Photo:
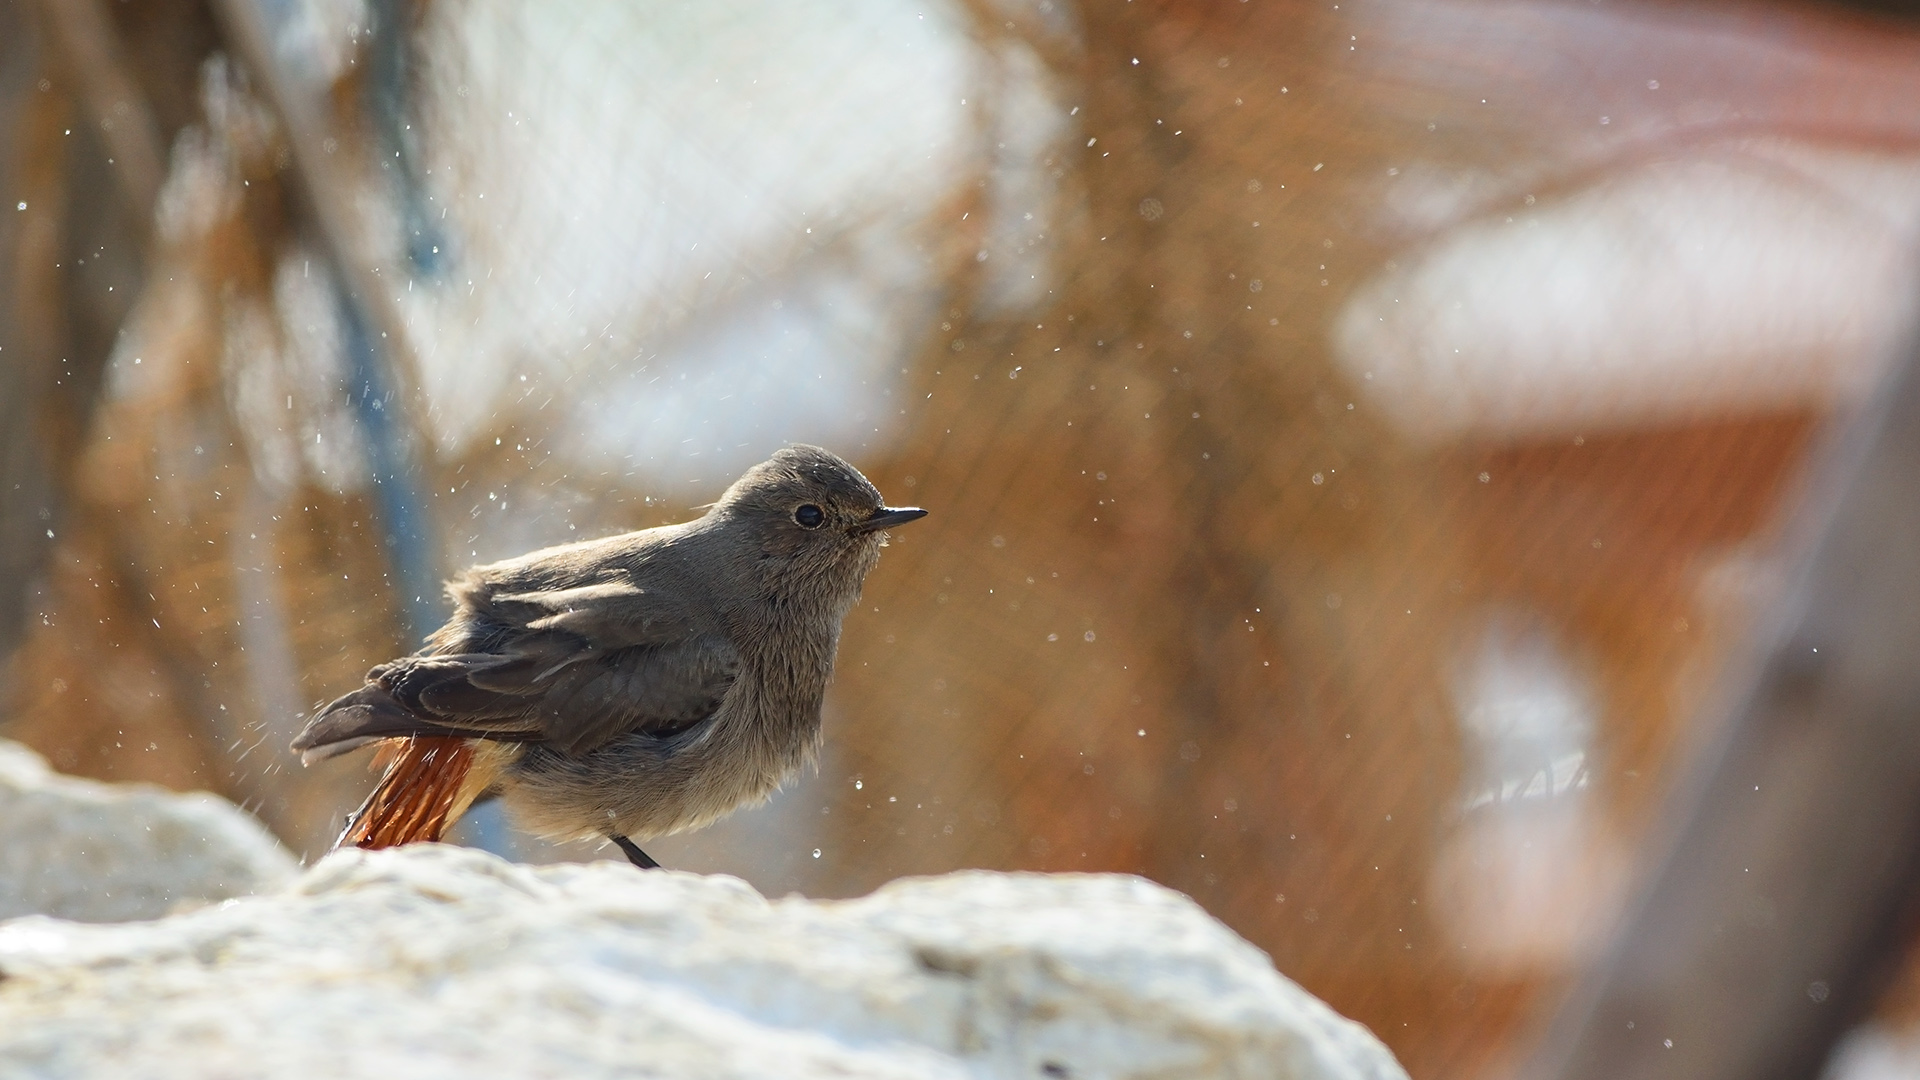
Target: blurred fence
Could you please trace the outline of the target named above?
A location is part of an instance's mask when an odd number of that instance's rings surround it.
[[[1417,1076],[1483,1074],[1519,1054],[1533,1018],[1606,930],[1674,766],[1705,735],[1684,722],[1778,575],[1775,539],[1821,426],[1870,394],[1920,295],[1920,36],[1834,8],[1376,3],[703,5],[327,2],[264,5],[272,69],[310,110],[351,214],[330,226],[310,208],[281,107],[225,48],[216,13],[184,0],[100,4],[130,107],[98,88],[41,4],[0,6],[4,433],[9,732],[72,772],[217,789],[251,806],[297,849],[317,855],[368,780],[357,760],[302,771],[284,749],[303,712],[411,642],[383,456],[404,443],[437,573],[575,537],[681,520],[784,440],[819,441],[855,459],[888,495],[935,512],[889,550],[843,640],[822,771],[760,810],[655,851],[670,866],[741,873],[765,890],[854,895],[898,875],[970,867],[1139,871],[1186,891],[1271,953],[1282,970],[1381,1033]],[[357,365],[335,249],[383,282],[408,337],[393,382]],[[155,207],[128,206],[109,135],[140,109],[168,151]],[[495,835],[523,858],[596,856]]]

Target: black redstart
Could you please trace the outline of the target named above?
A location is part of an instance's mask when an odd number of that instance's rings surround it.
[[[554,839],[606,836],[638,866],[656,866],[634,841],[704,826],[744,805],[759,803],[815,758],[821,737],[821,710],[842,625],[892,528],[924,517],[923,509],[886,507],[876,488],[849,463],[820,448],[795,444],[749,470],[698,520],[556,547],[466,571],[447,586],[456,611],[420,652],[373,668],[364,686],[322,708],[292,743],[308,763],[380,741],[388,767],[338,842],[372,848],[438,838],[477,798],[500,794],[519,825]]]

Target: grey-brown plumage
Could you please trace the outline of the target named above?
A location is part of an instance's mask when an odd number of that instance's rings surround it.
[[[395,803],[376,792],[358,823],[363,847],[433,837],[478,794],[499,792],[519,824],[547,837],[649,838],[705,825],[739,807],[762,801],[815,757],[820,740],[820,714],[842,624],[885,542],[885,529],[918,519],[925,511],[887,508],[873,485],[847,462],[817,447],[791,446],[751,469],[696,521],[557,547],[469,570],[448,585],[456,611],[421,652],[373,668],[366,685],[322,708],[292,744],[308,760],[334,756],[373,741],[414,735],[415,743],[462,749],[466,777],[449,777],[429,751],[401,781],[402,765],[390,767],[384,786],[438,782],[444,790],[436,827],[364,821]]]

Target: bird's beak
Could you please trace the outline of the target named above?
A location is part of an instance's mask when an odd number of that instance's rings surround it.
[[[906,524],[927,516],[928,511],[918,508],[898,508],[882,507],[874,512],[869,518],[855,526],[852,531],[856,534],[863,534],[887,529]]]

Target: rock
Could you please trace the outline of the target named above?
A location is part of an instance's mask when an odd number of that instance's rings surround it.
[[[334,853],[283,891],[138,925],[88,926],[35,917],[0,924],[0,1076],[113,1077],[556,1077],[1253,1078],[1404,1080],[1405,1074],[1373,1035],[1277,974],[1265,956],[1184,897],[1134,877],[973,873],[900,881],[856,901],[766,900],[736,879],[636,869],[617,862],[526,868],[471,849],[421,844],[396,851]]]
[[[40,757],[14,741],[0,740],[0,919],[35,913],[93,922],[158,918],[183,902],[216,901],[255,892],[289,878],[298,867],[293,857],[252,817],[221,798],[206,793],[176,794],[152,785],[103,783],[64,776],[50,770]]]

